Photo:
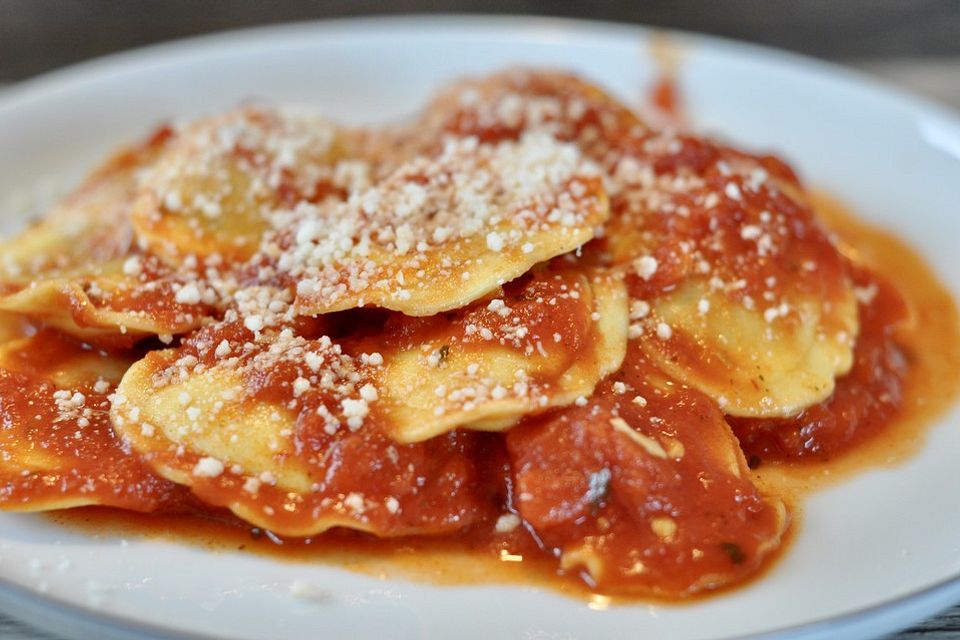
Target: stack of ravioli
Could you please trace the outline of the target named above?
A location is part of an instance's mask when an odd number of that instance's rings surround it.
[[[376,536],[486,536],[493,550],[532,545],[555,560],[557,569],[602,591],[680,596],[731,584],[757,572],[779,547],[790,520],[784,503],[757,490],[728,419],[776,421],[826,401],[853,364],[860,319],[850,266],[815,218],[795,177],[780,161],[744,153],[702,137],[648,126],[617,100],[576,77],[556,72],[514,70],[454,84],[434,99],[414,122],[362,130],[339,126],[307,111],[253,106],[165,128],[110,159],[38,223],[2,245],[0,384],[0,509],[25,512],[96,504],[145,512],[177,508],[187,490],[194,501],[285,537],[315,536],[337,526]]]

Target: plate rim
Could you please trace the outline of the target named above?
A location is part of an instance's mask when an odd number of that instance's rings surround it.
[[[839,615],[746,635],[726,636],[716,640],[787,640],[817,638],[833,638],[839,633],[846,637],[873,637],[874,631],[895,633],[931,616],[950,608],[960,601],[960,574],[906,594]],[[24,605],[26,610],[53,609],[59,621],[80,621],[84,628],[106,630],[120,638],[144,640],[226,640],[229,636],[217,635],[167,628],[126,615],[105,610],[79,605],[57,596],[41,593],[0,576],[0,611],[21,622],[37,629],[62,634],[57,625],[36,624],[33,619],[19,615],[15,608],[18,603]],[[880,630],[876,626],[878,619],[893,615],[904,608],[912,612],[899,620],[908,620],[906,625],[900,624]]]
[[[426,14],[350,16],[321,19],[311,19],[217,31],[158,42],[90,58],[32,76],[0,88],[0,118],[27,103],[48,97],[51,93],[105,78],[154,61],[230,48],[246,49],[275,42],[283,35],[305,36],[344,27],[352,37],[369,37],[369,32],[380,29],[408,35],[435,27],[450,27],[472,30],[471,37],[515,40],[520,37],[537,38],[540,31],[562,39],[605,34],[616,37],[664,34],[684,47],[702,45],[735,57],[761,55],[769,62],[848,84],[855,84],[873,99],[884,101],[909,111],[935,115],[960,128],[960,110],[850,67],[785,49],[710,34],[639,24],[590,19],[533,15],[461,14]],[[756,633],[729,637],[744,640],[791,640],[795,638],[826,638],[843,632],[848,637],[871,637],[874,633],[894,632],[960,603],[960,573],[922,588],[846,613]],[[220,640],[227,637],[166,628],[119,613],[85,606],[22,585],[0,575],[0,611],[33,627],[58,633],[58,627],[35,623],[36,618],[18,616],[17,605],[28,611],[45,608],[54,610],[61,621],[80,621],[84,626],[77,630],[96,628],[121,637],[196,640]],[[881,624],[886,617],[898,618],[892,626]]]

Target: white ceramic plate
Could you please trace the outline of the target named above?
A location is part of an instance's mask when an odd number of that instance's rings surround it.
[[[122,541],[107,532],[96,538],[56,528],[40,517],[0,515],[0,605],[14,615],[67,635],[90,637],[158,637],[305,638],[322,637],[596,638],[600,637],[717,638],[756,634],[787,638],[869,637],[907,625],[960,600],[960,472],[960,411],[954,411],[936,428],[921,454],[900,469],[869,472],[809,500],[799,539],[772,573],[751,587],[689,607],[635,606],[598,611],[547,591],[516,587],[439,587],[400,581],[383,581],[322,566],[279,563],[263,557],[211,553],[172,543]],[[9,194],[53,176],[74,175],[120,142],[141,134],[160,119],[225,108],[249,98],[314,104],[335,117],[352,121],[376,121],[413,112],[433,89],[451,77],[519,63],[576,69],[634,102],[656,73],[649,55],[650,32],[634,27],[539,19],[413,18],[339,21],[232,33],[149,48],[77,66],[15,87],[0,97],[0,194]],[[793,161],[810,183],[834,191],[871,219],[900,232],[924,253],[957,295],[960,291],[955,242],[960,235],[960,122],[955,115],[837,68],[780,52],[703,37],[675,35],[685,52],[679,80],[696,122],[746,146],[778,150]],[[313,585],[330,593],[327,599],[294,598],[289,591],[294,582]],[[3,219],[9,229],[23,221]]]

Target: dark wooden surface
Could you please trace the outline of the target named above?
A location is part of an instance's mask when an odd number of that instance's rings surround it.
[[[0,83],[12,81],[87,58],[143,44],[217,30],[289,21],[374,13],[451,12],[545,14],[625,21],[711,33],[792,49],[813,55],[847,62],[960,108],[960,0],[595,0],[587,2],[531,0],[430,2],[413,0],[288,0],[281,2],[253,0],[0,0]],[[899,640],[935,640],[960,639],[960,606],[893,637]],[[6,617],[0,614],[0,640],[62,640]]]

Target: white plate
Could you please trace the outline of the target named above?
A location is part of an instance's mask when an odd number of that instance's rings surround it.
[[[584,637],[717,638],[754,634],[791,638],[866,637],[905,626],[960,599],[960,472],[960,412],[955,411],[936,428],[921,454],[900,469],[869,472],[809,500],[799,539],[772,573],[752,586],[690,607],[638,606],[596,611],[547,591],[515,587],[438,587],[401,581],[383,581],[322,566],[279,563],[266,558],[231,554],[217,555],[173,543],[121,541],[107,532],[97,539],[56,528],[40,517],[0,515],[0,604],[15,615],[66,634],[96,637],[163,636],[269,638],[355,637],[564,638]],[[333,116],[352,121],[373,121],[414,112],[430,91],[451,77],[520,63],[577,69],[634,102],[656,72],[649,55],[650,32],[632,27],[544,19],[416,18],[336,21],[226,34],[144,49],[77,66],[18,86],[0,97],[0,195],[55,175],[74,174],[122,141],[138,135],[162,118],[226,108],[250,97],[315,104]],[[775,51],[697,36],[675,35],[685,52],[679,78],[696,122],[750,147],[779,150],[797,165],[809,182],[837,193],[870,218],[904,234],[960,294],[955,242],[960,235],[960,123],[955,115],[837,68]],[[292,582],[302,580],[332,592],[323,602],[290,596]]]

